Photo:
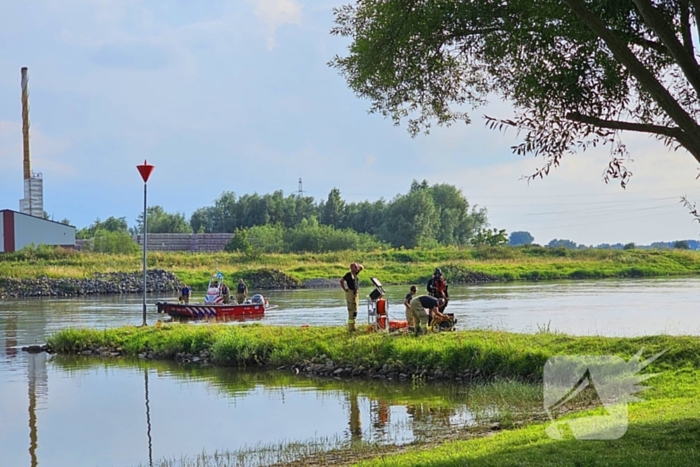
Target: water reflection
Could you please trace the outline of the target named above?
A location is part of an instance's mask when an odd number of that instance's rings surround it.
[[[414,386],[383,381],[346,381],[312,378],[280,372],[255,372],[218,368],[183,367],[171,364],[121,360],[102,361],[85,357],[52,357],[47,361],[43,354],[29,356],[35,365],[26,369],[33,376],[23,382],[29,391],[30,460],[22,460],[22,450],[10,442],[21,429],[14,423],[2,426],[4,441],[0,440],[5,465],[39,465],[39,457],[43,465],[155,465],[158,459],[194,456],[203,451],[243,450],[290,441],[304,441],[324,438],[340,440],[329,447],[347,447],[367,442],[402,444],[433,437],[449,430],[487,423],[496,406],[492,398],[471,394],[456,385]],[[48,398],[47,377],[54,381],[53,395]],[[540,397],[534,397],[526,403],[539,406]],[[37,412],[46,414],[42,421],[37,418]]]
[[[47,354],[19,354],[18,328],[20,321],[20,315],[12,313],[6,316],[0,323],[2,327],[3,353],[0,365],[12,370],[15,374],[22,373],[26,379],[26,388],[27,400],[26,404],[28,415],[26,425],[29,429],[29,466],[34,467],[38,465],[37,449],[38,445],[38,426],[37,409],[40,403],[48,400],[48,387]],[[43,330],[40,319],[32,328],[42,334]],[[4,373],[0,370],[0,379]]]
[[[153,466],[152,446],[151,427],[150,412],[149,401],[148,378],[148,369],[144,367],[143,372],[144,376],[145,394],[146,417],[147,421],[147,428],[148,450],[149,467]]]

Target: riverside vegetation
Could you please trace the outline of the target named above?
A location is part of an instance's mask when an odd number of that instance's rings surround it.
[[[541,383],[545,361],[555,355],[616,355],[628,360],[642,348],[644,357],[667,351],[643,373],[658,373],[646,383],[650,390],[643,392],[643,401],[629,404],[629,431],[619,440],[604,441],[550,440],[545,433],[546,423],[533,419],[523,425],[504,422],[487,438],[463,433],[466,438],[409,447],[398,447],[347,453],[334,458],[341,465],[361,461],[361,465],[416,465],[443,466],[484,465],[695,465],[700,459],[697,441],[700,431],[700,408],[696,402],[700,392],[700,337],[653,336],[633,338],[577,337],[545,332],[530,335],[491,331],[464,331],[415,337],[408,335],[362,334],[350,336],[340,328],[269,327],[259,325],[194,327],[177,323],[146,328],[129,327],[105,330],[67,329],[50,336],[47,342],[52,350],[61,353],[78,353],[100,349],[104,355],[137,355],[171,359],[184,355],[208,355],[211,362],[218,365],[305,368],[317,361],[340,368],[363,369],[362,375],[383,379],[401,371],[412,375],[412,381],[426,381],[442,374],[463,379],[464,374],[472,375],[468,381],[499,383],[506,381]],[[573,415],[601,414],[602,407],[591,406]],[[184,460],[179,465],[212,465],[202,458],[195,463]]]
[[[700,273],[700,252],[680,250],[616,250],[588,249],[574,250],[534,246],[516,247],[484,247],[475,248],[395,249],[372,251],[348,251],[325,253],[274,254],[151,252],[148,256],[148,269],[162,269],[172,273],[180,280],[198,289],[205,287],[212,272],[217,268],[228,277],[241,277],[247,280],[260,276],[268,277],[270,271],[275,271],[282,282],[280,288],[301,287],[305,281],[319,278],[336,280],[345,273],[350,262],[360,261],[368,268],[360,277],[362,285],[369,285],[369,277],[376,276],[385,284],[403,284],[427,281],[436,266],[441,268],[450,282],[461,283],[505,280],[541,280],[692,275]],[[63,278],[88,279],[98,273],[139,271],[142,267],[140,254],[106,254],[40,247],[23,249],[17,252],[0,255],[0,278]],[[253,280],[248,286],[259,286]]]

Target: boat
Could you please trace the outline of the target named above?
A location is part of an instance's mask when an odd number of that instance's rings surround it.
[[[272,308],[269,304],[267,299],[260,294],[255,295],[241,304],[235,303],[225,303],[222,287],[224,283],[222,273],[218,272],[210,278],[204,303],[164,302],[156,302],[157,311],[169,315],[174,318],[214,319],[235,317],[240,318],[261,318],[267,309]]]

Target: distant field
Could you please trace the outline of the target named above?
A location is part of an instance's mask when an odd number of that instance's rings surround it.
[[[700,273],[700,252],[683,250],[570,250],[559,248],[527,247],[522,248],[493,247],[472,249],[390,250],[367,252],[344,252],[313,254],[264,254],[253,256],[237,253],[177,253],[154,252],[148,254],[148,267],[169,270],[194,287],[203,287],[211,273],[218,269],[227,276],[234,278],[261,269],[276,269],[299,281],[315,278],[339,279],[347,270],[350,262],[359,261],[367,268],[360,278],[367,283],[372,275],[378,277],[386,284],[412,283],[427,280],[436,266],[444,269],[449,281],[460,282],[473,273],[487,274],[501,280],[541,280],[628,277],[647,277],[671,275],[692,275]],[[55,278],[87,278],[98,272],[131,272],[141,270],[141,255],[113,255],[65,250],[49,251],[41,250],[0,255],[0,277],[32,278],[44,276]]]

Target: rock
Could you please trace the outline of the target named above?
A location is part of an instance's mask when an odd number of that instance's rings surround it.
[[[92,355],[92,350],[85,350],[81,352],[79,352],[83,355]]]
[[[137,271],[130,273],[96,273],[93,278],[81,279],[52,279],[45,276],[38,278],[23,279],[5,278],[0,282],[0,297],[8,297],[12,298],[34,296],[51,296],[64,297],[85,295],[139,293],[143,291],[142,272]],[[183,285],[172,273],[162,270],[148,270],[147,275],[147,282],[146,287],[148,292],[158,292],[162,293],[175,292]]]
[[[318,278],[310,279],[302,282],[302,288],[339,288],[340,284],[338,280]]]

